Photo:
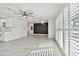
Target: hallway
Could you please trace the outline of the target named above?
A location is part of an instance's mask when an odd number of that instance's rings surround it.
[[[47,36],[33,35],[35,36],[31,36],[25,37],[15,40],[7,42],[0,42],[0,56],[53,56],[53,55],[56,56],[60,56],[64,54],[59,50],[58,46],[55,41],[54,39],[48,39]],[[36,54],[37,52],[37,55],[33,55],[34,53]],[[46,54],[45,55],[45,53],[46,53]],[[39,54],[40,54],[41,55],[39,55]],[[32,53],[33,53],[33,54],[32,54]]]

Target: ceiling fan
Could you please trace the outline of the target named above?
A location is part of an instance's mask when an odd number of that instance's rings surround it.
[[[24,9],[26,10],[18,9],[20,10],[16,9],[18,10],[14,10],[8,7],[4,8],[11,11],[15,11],[14,12],[13,14],[15,14],[19,16],[20,17],[27,17],[25,18],[31,17],[35,17],[33,15],[33,11],[29,9]]]

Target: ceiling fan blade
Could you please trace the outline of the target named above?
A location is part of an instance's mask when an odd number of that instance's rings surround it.
[[[5,7],[5,9],[10,10],[10,8],[9,7]]]
[[[18,15],[22,15],[22,13],[12,13]]]
[[[35,16],[31,16],[29,17],[33,17]]]
[[[21,13],[25,12],[21,9],[19,9],[20,13]]]
[[[27,15],[30,17],[35,17],[32,15]]]
[[[0,17],[0,18],[4,18],[2,17]]]
[[[33,10],[29,9],[26,9],[23,11],[27,12],[31,12]]]
[[[28,12],[30,13],[26,13],[29,14],[33,14],[33,12]]]
[[[24,17],[22,16],[17,16],[20,17]]]
[[[9,7],[5,7],[6,10],[13,11],[18,11],[16,10],[15,10]]]

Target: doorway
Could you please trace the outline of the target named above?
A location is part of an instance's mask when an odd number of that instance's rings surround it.
[[[34,23],[34,28],[33,33],[36,34],[48,34],[48,23],[42,23],[44,24],[40,23]]]

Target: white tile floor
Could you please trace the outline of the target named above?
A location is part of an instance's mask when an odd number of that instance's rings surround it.
[[[54,56],[52,55],[57,56],[61,56],[64,54],[62,53],[61,52],[58,47],[55,41],[53,40],[55,39],[48,39],[47,36],[41,36],[37,35],[39,36],[31,36],[25,37],[15,40],[7,42],[0,42],[0,56]]]

